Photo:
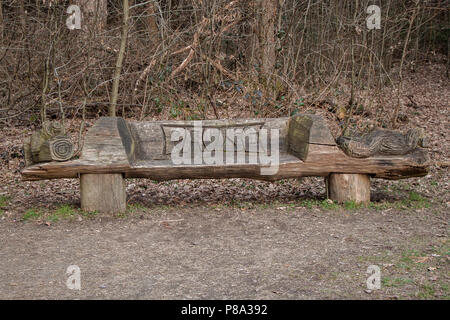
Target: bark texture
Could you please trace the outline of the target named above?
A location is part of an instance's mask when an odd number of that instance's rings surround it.
[[[370,179],[368,175],[364,174],[344,174],[332,173],[328,178],[328,195],[330,199],[338,202],[343,203],[347,201],[353,201],[357,203],[370,203]]]

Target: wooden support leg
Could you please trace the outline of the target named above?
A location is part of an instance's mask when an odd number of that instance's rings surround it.
[[[87,211],[96,211],[106,213],[123,213],[126,209],[126,191],[125,182],[122,174],[82,174],[80,182],[81,206],[82,210]]]
[[[362,174],[345,174],[331,173],[327,180],[327,185],[328,195],[330,199],[342,203],[348,201],[354,201],[357,203],[370,203],[370,179],[368,175]]]

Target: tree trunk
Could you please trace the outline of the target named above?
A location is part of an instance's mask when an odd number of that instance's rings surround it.
[[[129,4],[129,0],[123,0],[123,23],[120,48],[117,58],[116,64],[113,81],[113,86],[111,96],[111,101],[109,109],[109,116],[113,117],[116,116],[116,108],[118,97],[118,92],[122,65],[125,53],[128,33]]]
[[[3,3],[2,5],[2,0],[0,0],[0,40],[4,39],[3,38],[3,32],[4,28],[3,23],[3,14],[2,7]]]
[[[258,27],[259,55],[261,65],[261,69],[264,74],[271,74],[274,70],[276,59],[276,49],[275,26],[278,14],[278,0],[257,0],[258,18]]]
[[[86,32],[92,32],[98,34],[102,32],[106,28],[107,16],[107,0],[98,0],[94,1],[90,0],[76,0],[75,4],[79,6],[81,10],[82,14],[82,30]]]
[[[122,213],[126,211],[126,190],[123,175],[119,173],[119,174],[81,174],[80,186],[81,206],[82,210],[89,212],[95,211],[105,213]]]
[[[349,201],[353,201],[357,203],[370,203],[370,179],[368,175],[364,174],[344,174],[332,173],[327,179],[327,185],[328,197],[332,200],[342,203]]]
[[[25,34],[26,24],[26,14],[24,0],[20,0],[19,3],[19,14],[22,31],[23,34]]]
[[[159,28],[158,28],[155,9],[155,5],[153,1],[152,1],[148,4],[147,11],[148,16],[147,21],[148,29],[150,41],[155,44],[157,44],[160,40]]]

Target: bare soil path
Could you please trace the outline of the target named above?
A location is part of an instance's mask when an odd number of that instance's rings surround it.
[[[286,206],[262,208],[212,207],[156,208],[149,210],[141,207],[127,217],[102,217],[88,218],[80,216],[47,225],[38,221],[20,222],[4,221],[0,223],[0,299],[261,299],[378,299],[382,298],[403,299],[449,299],[449,266],[448,213],[442,210],[426,208],[407,210],[394,208],[384,209],[344,209],[327,210],[321,207],[306,208],[290,205]],[[368,265],[377,265],[381,268],[382,286],[380,290],[369,292],[366,286]],[[68,290],[66,270],[69,265],[78,265],[81,271],[81,291]]]

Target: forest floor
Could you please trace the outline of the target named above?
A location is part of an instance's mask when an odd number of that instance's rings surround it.
[[[430,140],[431,171],[426,177],[396,181],[372,180],[372,203],[368,206],[360,206],[350,203],[339,205],[326,200],[323,179],[315,178],[284,180],[272,183],[240,179],[196,181],[180,180],[159,183],[143,179],[127,180],[128,213],[115,216],[81,212],[78,181],[66,179],[50,181],[23,182],[20,175],[21,163],[20,145],[33,129],[17,125],[1,126],[0,157],[1,166],[0,206],[0,299],[306,299],[450,299],[449,178],[449,116],[450,86],[445,75],[445,65],[425,64],[404,78],[401,115],[404,127],[416,126],[424,128]],[[68,290],[66,268],[71,265],[79,266],[81,273],[81,290]],[[367,290],[368,268],[373,264],[381,269],[381,289]],[[335,135],[337,126],[334,113],[325,109],[317,112],[325,117]],[[387,90],[382,101],[394,101],[395,92]],[[392,112],[392,104],[377,107],[385,113]],[[70,129],[75,136],[79,122],[72,121]],[[370,122],[374,116],[361,114]]]

